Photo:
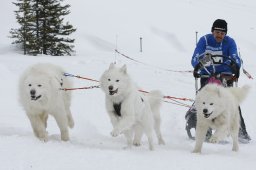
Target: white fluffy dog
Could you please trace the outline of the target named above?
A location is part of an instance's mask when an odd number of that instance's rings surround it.
[[[237,151],[239,150],[238,141],[238,135],[240,123],[239,109],[239,105],[246,96],[249,90],[249,86],[244,86],[241,88],[234,87],[226,88],[216,84],[208,84],[199,91],[196,97],[195,104],[197,112],[196,138],[196,143],[193,152],[200,153],[202,148],[202,145],[209,127],[216,130],[210,139],[210,142],[214,143],[218,142],[229,135],[231,135],[233,141],[233,145],[232,150]]]
[[[70,91],[64,91],[59,88],[71,88],[71,82],[63,76],[64,71],[60,67],[50,64],[46,63],[44,64],[40,63],[32,66],[26,70],[20,78],[19,87],[20,101],[25,110],[27,115],[29,119],[35,135],[37,137],[41,140],[46,141],[48,140],[48,136],[46,131],[48,115],[52,115],[55,119],[60,129],[61,135],[61,140],[65,141],[69,140],[68,125],[71,129],[74,125],[74,122],[70,111],[71,97]]]
[[[149,149],[152,150],[154,149],[153,144],[153,132],[154,128],[157,135],[159,144],[165,144],[161,134],[160,129],[160,109],[162,94],[158,91],[153,91],[145,95],[138,91],[137,87],[132,81],[127,72],[126,65],[120,68],[116,67],[113,63],[111,63],[108,70],[104,72],[100,79],[100,83],[101,87],[105,94],[106,109],[110,117],[113,128],[111,135],[115,137],[122,133],[124,134],[127,140],[128,146],[129,148],[133,144],[139,147],[143,133],[145,133],[148,139],[149,145]],[[132,139],[134,134],[134,140]]]

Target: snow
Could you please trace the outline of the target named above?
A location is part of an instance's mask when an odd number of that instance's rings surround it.
[[[71,5],[71,12],[66,19],[78,30],[70,37],[76,39],[75,44],[76,56],[53,57],[49,56],[25,56],[11,45],[12,40],[8,38],[10,29],[18,27],[14,14],[15,6],[10,0],[2,2],[0,9],[1,13],[0,42],[0,101],[1,105],[0,114],[0,169],[7,170],[55,170],[59,169],[64,170],[74,169],[111,170],[120,169],[125,170],[138,169],[143,170],[170,169],[199,170],[197,169],[220,170],[228,169],[237,170],[250,170],[255,168],[256,148],[256,115],[253,108],[256,96],[255,89],[255,80],[249,80],[242,72],[239,81],[239,86],[246,84],[252,85],[252,90],[248,97],[241,106],[248,132],[253,140],[248,144],[240,144],[240,151],[236,153],[231,151],[231,139],[227,138],[228,144],[216,144],[204,143],[202,154],[191,154],[195,142],[188,139],[185,129],[185,114],[188,108],[164,102],[162,108],[162,130],[166,145],[160,146],[155,142],[155,151],[149,151],[147,141],[144,137],[142,147],[134,147],[130,149],[122,149],[126,144],[124,137],[120,136],[113,138],[110,134],[112,127],[104,106],[104,94],[100,89],[82,90],[73,91],[71,108],[75,122],[75,127],[70,132],[71,141],[66,142],[61,141],[58,128],[54,119],[50,117],[47,130],[49,134],[49,140],[46,144],[34,137],[29,121],[24,111],[19,103],[17,89],[19,77],[28,66],[40,62],[49,62],[62,66],[69,73],[98,80],[104,70],[108,68],[110,62],[116,61],[119,65],[126,64],[130,75],[139,86],[145,90],[159,89],[166,95],[178,97],[195,98],[194,77],[189,73],[166,71],[166,69],[181,71],[192,70],[190,61],[195,45],[197,31],[199,37],[210,32],[212,22],[218,18],[224,18],[228,23],[228,34],[235,39],[242,55],[245,69],[255,77],[256,65],[255,51],[256,47],[255,37],[256,33],[256,25],[255,14],[256,2],[252,0],[160,0],[156,1],[140,0],[119,1],[115,0],[102,1],[98,0],[69,0],[63,1]],[[84,87],[98,84],[94,82],[70,77],[74,83],[75,87]],[[129,57],[144,63],[143,64],[130,60],[114,52],[115,48]],[[139,37],[143,37],[143,53],[139,52],[140,48],[139,43]]]

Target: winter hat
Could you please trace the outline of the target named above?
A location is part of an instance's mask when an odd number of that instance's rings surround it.
[[[217,30],[227,33],[227,22],[226,21],[221,19],[218,19],[214,21],[211,31],[214,32],[212,31]]]

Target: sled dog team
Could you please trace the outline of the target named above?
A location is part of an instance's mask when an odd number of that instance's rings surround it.
[[[137,87],[128,74],[126,66],[118,67],[111,63],[108,69],[102,75],[100,79],[100,86],[105,95],[105,106],[111,122],[114,127],[110,134],[114,137],[123,134],[127,141],[127,146],[129,149],[132,145],[141,146],[141,139],[144,133],[147,138],[150,151],[154,149],[154,145],[153,138],[155,133],[158,139],[158,144],[165,144],[164,140],[162,136],[160,126],[161,122],[160,109],[163,95],[157,89],[146,94],[139,92]],[[20,101],[29,119],[35,136],[43,141],[48,141],[47,130],[46,132],[48,115],[52,115],[55,119],[60,131],[61,140],[65,141],[69,140],[69,128],[74,128],[74,121],[70,110],[71,98],[70,91],[64,91],[59,89],[64,88],[72,88],[72,83],[63,75],[64,70],[56,65],[45,63],[40,63],[29,67],[22,75],[19,82],[19,91]],[[195,104],[197,111],[197,117],[196,140],[193,152],[200,153],[208,128],[216,129],[214,135],[210,138],[210,142],[216,143],[223,139],[228,135],[231,135],[233,143],[232,151],[238,151],[239,114],[238,107],[245,97],[249,90],[248,85],[241,88],[227,88],[214,84],[207,84],[196,96]]]

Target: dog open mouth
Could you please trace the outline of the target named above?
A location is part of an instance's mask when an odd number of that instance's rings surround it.
[[[35,100],[35,101],[39,99],[40,97],[41,99],[41,95],[37,96],[33,95],[31,95],[31,100]]]
[[[209,118],[210,116],[213,112],[209,113],[203,113],[205,118]]]
[[[118,88],[115,90],[109,90],[109,95],[113,95],[117,93],[118,92]]]

